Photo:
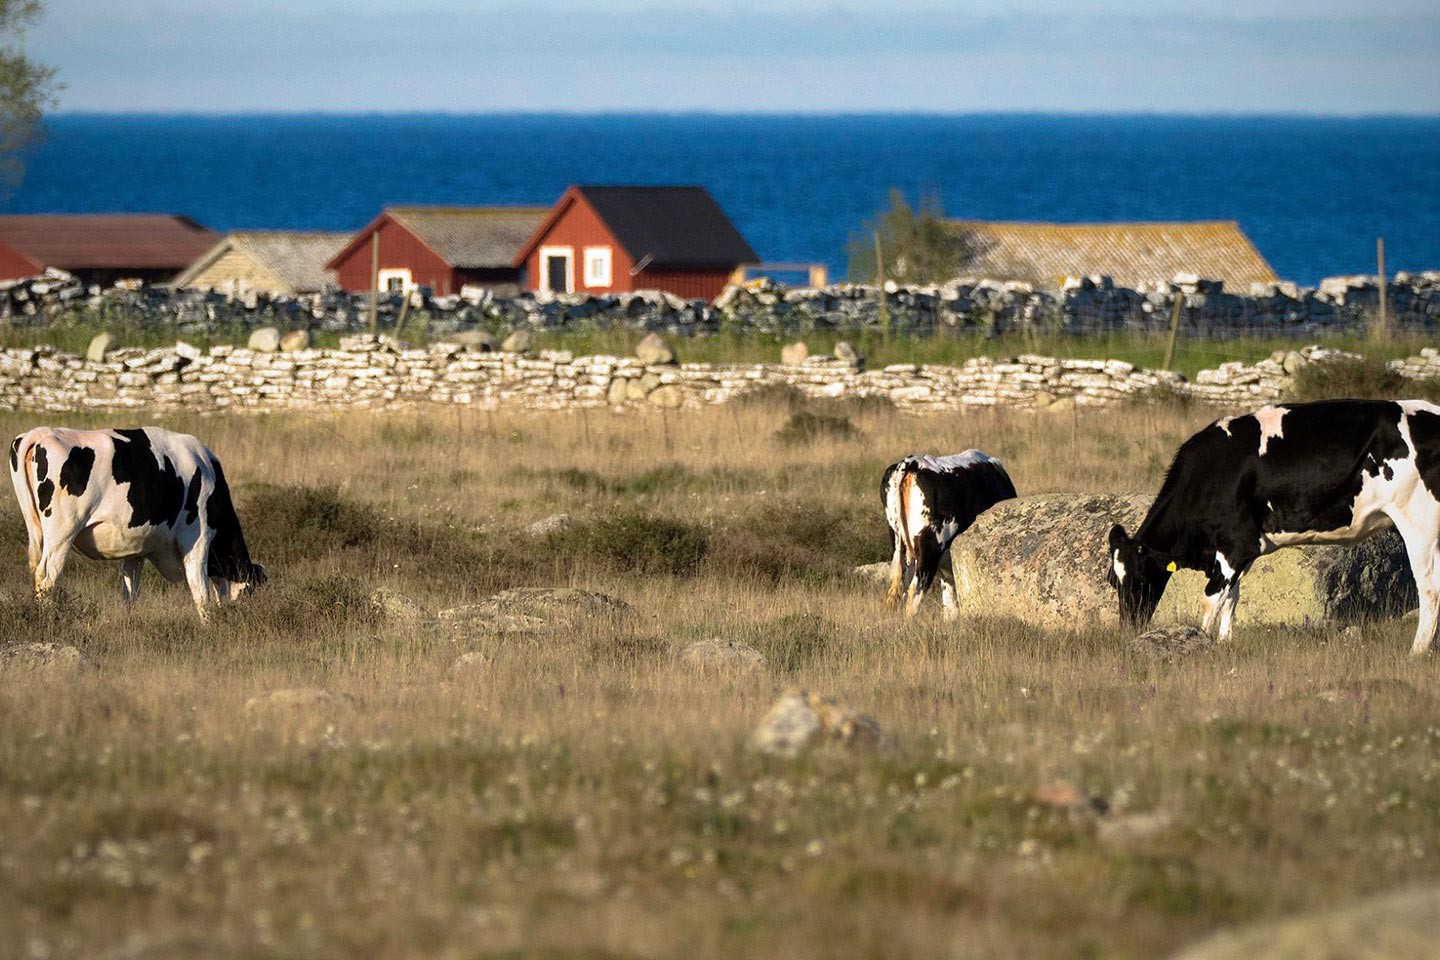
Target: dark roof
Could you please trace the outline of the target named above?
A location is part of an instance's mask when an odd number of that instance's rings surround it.
[[[1122,286],[1159,285],[1172,281],[1178,274],[1194,274],[1203,279],[1224,280],[1227,286],[1244,291],[1251,283],[1276,281],[1273,270],[1234,221],[1108,223],[1072,224],[982,221],[951,221],[974,246],[973,254],[963,268],[964,273],[992,278],[1057,283],[1070,276],[1106,275]]]
[[[215,244],[219,236],[186,216],[162,214],[111,214],[89,215],[36,214],[32,215],[0,215],[0,241],[43,268],[54,267],[66,270],[107,269],[181,270]]]
[[[326,265],[331,270],[362,245],[386,218],[407,229],[454,269],[494,269],[511,267],[518,252],[551,211],[545,207],[499,206],[458,207],[454,206],[398,206],[385,208],[381,215],[354,235],[350,242],[337,252]]]
[[[648,266],[733,266],[759,261],[758,256],[704,187],[696,186],[582,186],[575,189],[592,207],[620,244],[638,264],[649,258]]]

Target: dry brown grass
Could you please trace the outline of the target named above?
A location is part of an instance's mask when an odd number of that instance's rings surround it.
[[[6,676],[0,682],[0,943],[20,957],[729,957],[1156,956],[1220,926],[1343,900],[1435,874],[1440,794],[1435,662],[1408,659],[1408,625],[1378,624],[1358,635],[1242,628],[1228,648],[1168,667],[1139,659],[1110,631],[1043,632],[998,615],[944,625],[933,610],[907,626],[882,609],[880,591],[840,575],[850,559],[883,559],[886,540],[875,491],[882,466],[904,452],[979,447],[1005,457],[1021,491],[1152,489],[1176,443],[1207,418],[1205,411],[1125,410],[1054,419],[1018,413],[927,420],[845,410],[860,437],[790,445],[777,438],[790,410],[763,406],[686,415],[490,416],[476,412],[168,420],[207,439],[233,476],[254,554],[272,569],[273,587],[201,631],[181,594],[148,579],[140,606],[124,615],[113,568],[74,561],[59,613],[41,613],[24,600],[23,532],[11,506],[0,528],[0,642],[50,638],[84,647],[97,668],[69,681]],[[369,589],[389,585],[435,609],[520,584],[572,584],[624,597],[638,616],[515,637],[452,638],[433,627],[382,620],[368,609]],[[788,762],[748,751],[745,736],[779,689],[792,683],[831,693],[874,714],[897,742],[880,755],[825,750]],[[1152,836],[1119,844],[1100,838],[1102,818],[1035,805],[1032,790],[1060,779],[1107,799],[1113,818],[1162,810],[1174,823]],[[747,638],[771,658],[756,676],[695,676],[674,661],[686,641],[713,636]],[[246,711],[248,697],[285,687],[321,687],[344,699],[326,707]],[[576,516],[574,533],[532,542],[518,528],[559,510]],[[488,656],[482,668],[452,677],[451,664],[465,650]],[[699,553],[697,562],[663,567],[676,545]],[[626,551],[596,549],[599,534],[633,545]],[[12,432],[34,421],[5,414]]]

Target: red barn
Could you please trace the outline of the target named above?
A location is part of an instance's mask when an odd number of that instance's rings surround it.
[[[688,299],[712,299],[722,291],[739,266],[759,260],[755,253],[703,186],[571,186],[513,261],[516,267],[524,267],[528,288],[538,291],[608,293],[646,289],[666,291]]]
[[[62,269],[88,283],[109,284],[121,279],[138,279],[153,283],[168,280],[213,246],[220,237],[188,217],[162,214],[34,214],[26,215],[0,215],[0,280],[40,275],[48,268]]]
[[[518,251],[550,211],[542,207],[388,207],[376,219],[357,233],[324,267],[334,272],[339,286],[346,291],[369,291],[372,287],[372,261],[378,236],[379,289],[397,291],[422,286],[441,296],[457,293],[466,285],[489,287],[501,293],[516,293],[521,287],[520,270],[513,264]]]

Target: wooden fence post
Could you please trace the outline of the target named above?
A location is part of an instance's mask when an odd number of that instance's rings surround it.
[[[1388,313],[1388,300],[1383,236],[1377,237],[1376,244],[1379,305],[1376,320],[1371,331],[1371,339],[1375,341],[1382,341],[1388,339],[1390,335],[1390,321]]]
[[[1172,364],[1177,338],[1181,314],[1183,308],[1185,296],[1183,290],[1176,289],[1172,296],[1172,306],[1167,343],[1162,364],[1162,370],[1169,371]]]
[[[379,229],[372,234],[371,249],[371,286],[369,310],[369,331],[374,334],[378,329],[379,265]]]

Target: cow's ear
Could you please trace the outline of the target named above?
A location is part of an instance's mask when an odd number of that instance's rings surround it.
[[[1130,538],[1127,534],[1124,527],[1119,524],[1115,524],[1110,529],[1108,537],[1109,547],[1113,550],[1122,549],[1130,543]]]

